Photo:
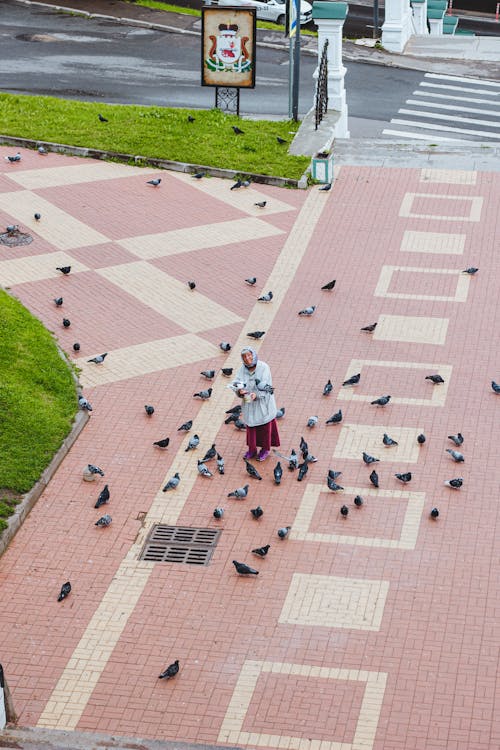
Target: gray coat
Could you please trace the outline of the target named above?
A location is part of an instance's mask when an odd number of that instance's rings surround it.
[[[274,395],[260,390],[255,381],[259,379],[259,385],[261,388],[265,385],[272,385],[272,378],[270,369],[266,362],[259,360],[253,373],[249,372],[244,365],[239,368],[235,380],[245,384],[245,389],[256,394],[256,399],[247,403],[242,401],[242,418],[246,425],[250,427],[254,427],[265,424],[271,421],[276,417],[277,409]]]

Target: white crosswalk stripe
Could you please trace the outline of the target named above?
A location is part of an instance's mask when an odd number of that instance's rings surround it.
[[[390,125],[398,127],[385,128],[382,133],[385,137],[422,140],[429,138],[436,140],[464,142],[471,141],[500,142],[500,82],[431,73],[426,73],[418,88],[405,103],[412,108],[402,106],[395,117],[391,119]],[[454,123],[461,127],[453,127]],[[405,115],[403,120],[399,115]]]

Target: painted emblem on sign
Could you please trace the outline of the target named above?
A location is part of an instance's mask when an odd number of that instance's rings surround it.
[[[239,28],[237,24],[219,24],[218,28],[219,32],[218,36],[210,35],[211,46],[207,57],[205,61],[206,66],[212,71],[228,71],[238,73],[248,72],[252,68],[252,64],[246,44],[249,40],[249,36],[239,37],[238,32]]]

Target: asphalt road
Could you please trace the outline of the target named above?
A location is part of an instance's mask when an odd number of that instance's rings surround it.
[[[135,28],[108,22],[68,16],[43,9],[7,3],[3,5],[0,21],[0,89],[10,93],[43,94],[85,100],[99,100],[104,102],[202,108],[214,106],[214,89],[200,86],[200,37]],[[352,135],[376,135],[422,78],[423,73],[350,62],[347,66],[346,84]],[[283,117],[288,115],[288,51],[258,47],[256,89],[241,91],[241,114],[267,115]],[[300,114],[307,112],[313,102],[315,57],[303,53],[301,61]]]

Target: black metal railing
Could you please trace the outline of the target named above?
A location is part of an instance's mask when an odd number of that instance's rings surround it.
[[[328,63],[327,59],[328,39],[326,39],[324,45],[319,66],[315,98],[315,129],[317,130],[319,125],[327,111],[328,103]]]

